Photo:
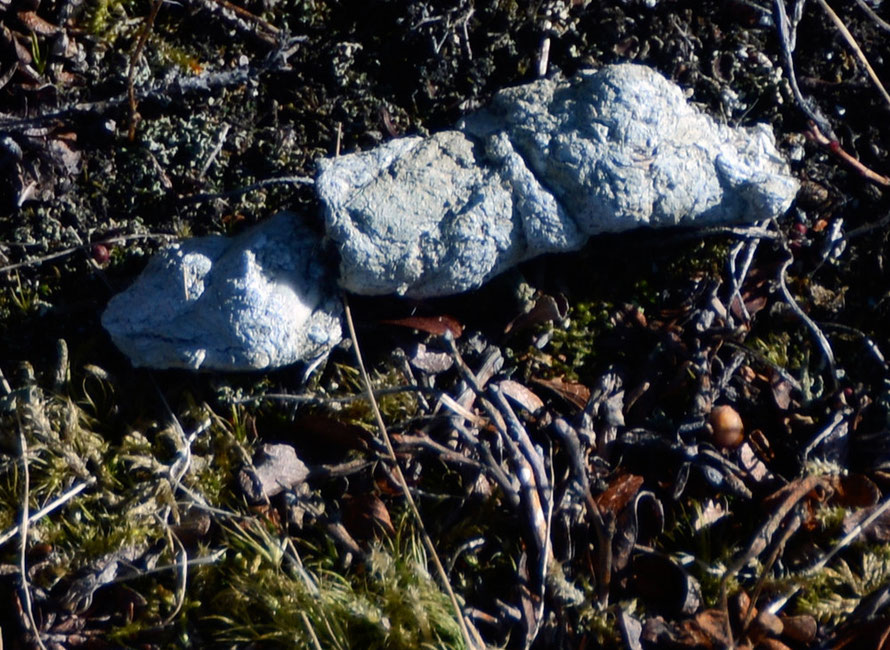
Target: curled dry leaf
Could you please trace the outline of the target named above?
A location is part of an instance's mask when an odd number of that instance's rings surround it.
[[[644,481],[643,477],[631,474],[624,474],[613,479],[606,491],[596,497],[597,505],[602,513],[610,513],[616,517],[634,498],[640,489]]]
[[[517,332],[542,323],[566,319],[569,307],[568,300],[562,295],[553,296],[545,295],[538,299],[533,307],[528,311],[521,314],[512,320],[504,329],[505,334],[512,331]]]
[[[809,615],[798,615],[796,616],[781,616],[784,636],[790,640],[805,644],[810,643],[814,640],[818,631],[818,625],[814,617]]]
[[[381,532],[389,536],[396,535],[388,510],[382,500],[373,493],[367,493],[344,499],[343,504],[343,522],[350,534],[358,540],[369,540],[379,535]]]
[[[521,383],[511,380],[502,380],[498,385],[503,392],[505,396],[523,409],[533,414],[544,407],[544,402],[533,392]]]
[[[454,359],[452,355],[446,352],[431,350],[422,343],[418,343],[413,354],[409,360],[411,366],[429,375],[434,375],[448,370],[454,365]]]
[[[26,29],[36,34],[46,36],[58,33],[62,29],[58,26],[50,23],[39,16],[33,11],[27,11],[25,12],[19,12],[17,16],[19,20]]]
[[[729,647],[729,640],[726,636],[726,614],[718,609],[708,609],[697,614],[694,619],[683,621],[680,625],[682,633],[680,640],[682,644],[688,647]]]
[[[549,389],[573,405],[580,409],[584,409],[590,398],[590,389],[580,383],[567,381],[563,378],[543,379],[532,377],[531,382]]]
[[[777,616],[767,611],[761,610],[756,615],[749,628],[749,635],[752,640],[761,641],[766,638],[780,636],[784,630],[784,626],[782,620]]]
[[[840,477],[835,487],[834,501],[841,505],[847,507],[867,507],[876,505],[881,497],[881,492],[877,485],[865,475],[856,473]]]
[[[654,553],[640,553],[633,558],[631,571],[633,587],[646,604],[658,612],[672,616],[693,614],[702,606],[701,589],[698,581],[681,566],[666,556]]]
[[[381,323],[405,327],[421,331],[436,336],[441,336],[450,331],[456,340],[462,335],[464,327],[457,319],[447,315],[440,315],[431,317],[417,316],[412,316],[404,318],[382,320]]]

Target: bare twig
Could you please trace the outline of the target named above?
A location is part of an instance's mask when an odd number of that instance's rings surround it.
[[[198,75],[177,74],[172,78],[166,78],[134,89],[136,101],[151,100],[164,105],[169,104],[172,98],[195,93],[207,93],[217,89],[243,85],[252,81],[265,72],[281,71],[287,68],[281,64],[274,61],[261,66],[246,66],[218,71],[207,71]],[[67,106],[62,109],[25,118],[14,117],[0,113],[0,128],[6,131],[17,132],[28,131],[41,125],[54,125],[81,115],[102,115],[121,106],[129,103],[129,94],[125,92],[104,100],[80,103]]]
[[[235,26],[238,30],[255,36],[266,43],[273,45],[277,43],[280,30],[269,22],[245,9],[227,0],[197,0],[202,5],[212,13],[217,13]]]
[[[779,287],[785,300],[789,307],[807,327],[816,339],[822,351],[830,370],[832,384],[836,385],[838,377],[834,354],[829,341],[819,327],[803,310],[798,304],[789,290],[786,281],[786,276],[787,270],[794,260],[793,255],[789,255],[781,267],[778,274],[778,279]]]
[[[158,234],[137,234],[114,237],[90,243],[67,248],[47,255],[28,259],[20,262],[0,267],[0,273],[3,273],[25,267],[38,266],[48,261],[65,257],[80,251],[88,251],[93,245],[107,245],[142,239],[170,241],[169,240],[177,239],[175,235],[160,233]]]
[[[209,169],[221,151],[228,133],[231,127],[228,123],[223,123],[223,124],[217,137],[217,141],[201,168],[198,175],[199,180],[203,179]]]
[[[267,393],[260,395],[229,400],[231,404],[238,404],[255,403],[265,401],[272,401],[289,402],[297,404],[346,404],[358,401],[366,401],[367,397],[365,393],[336,396],[317,394],[307,394]],[[426,393],[439,398],[447,395],[438,389],[419,385],[406,385],[377,389],[372,392],[376,398],[405,393]]]
[[[842,148],[837,140],[827,138],[819,129],[815,123],[810,123],[810,130],[804,133],[809,139],[826,148],[861,175],[869,180],[884,186],[890,186],[890,177],[885,176],[873,171],[851,155]]]
[[[856,526],[846,535],[827,553],[820,559],[804,570],[803,575],[812,575],[826,566],[828,562],[866,530],[875,521],[890,509],[890,496],[877,507],[860,523]],[[765,609],[774,614],[780,611],[785,605],[802,587],[796,586],[775,600]]]
[[[261,180],[256,183],[227,191],[216,193],[204,193],[181,197],[181,204],[187,204],[195,203],[212,200],[235,197],[257,190],[276,185],[314,185],[315,180],[309,177],[297,176],[285,176]]]
[[[759,243],[759,239],[738,242],[734,245],[729,256],[729,271],[731,284],[727,306],[727,317],[732,323],[732,305],[736,300],[745,323],[750,322],[750,317],[741,295],[741,289],[748,274]],[[737,267],[738,258],[742,253],[741,265]]]
[[[35,641],[41,650],[47,650],[41,638],[41,633],[37,626],[33,613],[32,602],[27,569],[27,555],[28,533],[30,522],[29,502],[30,498],[30,482],[28,452],[28,446],[24,427],[19,419],[19,437],[23,471],[22,478],[23,482],[22,509],[19,531],[19,567],[21,582],[21,590],[24,607]]]
[[[167,528],[171,543],[178,547],[176,567],[179,585],[176,594],[176,599],[174,608],[164,620],[162,625],[169,625],[178,615],[181,610],[186,598],[188,582],[188,570],[189,564],[187,552],[181,541]]]
[[[488,417],[499,433],[520,486],[520,504],[524,509],[524,519],[529,531],[529,545],[535,550],[536,570],[534,577],[537,590],[534,595],[536,606],[533,620],[527,620],[526,647],[530,646],[537,635],[543,620],[544,597],[546,588],[546,574],[552,552],[550,537],[553,507],[552,482],[547,474],[541,454],[535,447],[527,432],[497,384],[488,387],[487,394],[491,396],[492,402],[481,396],[485,383],[469,368],[458,350],[452,332],[446,331],[444,336],[456,365],[464,379],[475,394]]]
[[[143,29],[130,57],[127,80],[129,108],[130,108],[130,121],[128,135],[128,141],[133,142],[135,138],[135,131],[140,118],[138,111],[134,80],[138,60],[147,41],[163,0],[155,0],[152,6],[150,13],[146,19]]]
[[[477,634],[473,636],[463,614],[459,603],[433,543],[427,531],[403,473],[375,398],[369,375],[365,367],[356,334],[348,299],[344,293],[343,298],[345,318],[353,345],[358,366],[380,435],[386,447],[389,458],[393,466],[393,471],[405,499],[414,517],[424,544],[433,562],[443,587],[450,598],[465,646],[470,650],[483,646]]]
[[[824,131],[836,139],[831,125],[819,109],[809,98],[805,98],[801,92],[797,82],[794,66],[793,53],[796,42],[796,30],[803,10],[803,0],[797,0],[793,20],[789,20],[785,7],[785,0],[774,0],[775,20],[784,57],[786,71],[793,94],[798,105],[803,112]]]
[[[876,230],[884,231],[885,227],[890,223],[890,212],[875,222],[864,224],[846,233],[845,238],[848,241],[860,237]]]
[[[778,501],[774,511],[756,533],[747,547],[725,570],[720,582],[720,594],[721,608],[725,615],[726,630],[727,638],[732,642],[733,636],[728,613],[728,597],[727,588],[729,579],[737,574],[750,561],[761,554],[765,550],[788,515],[806,495],[815,489],[825,486],[827,480],[822,477],[812,475],[800,479],[780,489],[774,496]],[[731,642],[729,647],[734,647]]]
[[[32,524],[69,501],[96,482],[94,477],[76,485],[55,499],[39,510],[30,515],[29,520]],[[0,548],[20,531],[20,525],[15,525],[0,535]]]
[[[817,1],[830,18],[865,68],[869,76],[883,97],[888,106],[890,106],[890,95],[880,80],[857,42],[844,23],[825,0],[817,0]]]

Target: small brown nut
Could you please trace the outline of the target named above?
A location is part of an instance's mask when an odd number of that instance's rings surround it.
[[[732,407],[728,405],[722,405],[712,409],[709,420],[715,445],[722,448],[734,448],[739,446],[744,440],[744,429],[742,419],[736,410]]]

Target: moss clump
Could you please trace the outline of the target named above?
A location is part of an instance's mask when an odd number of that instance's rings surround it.
[[[213,636],[221,643],[263,643],[268,647],[329,648],[460,648],[464,645],[448,599],[426,571],[426,556],[416,535],[405,530],[392,541],[372,545],[365,568],[348,576],[332,571],[330,549],[308,550],[315,559],[305,565],[295,549],[268,527],[254,525],[228,531],[228,544],[232,550],[221,565],[202,572],[199,580],[217,614],[206,619],[216,630]]]

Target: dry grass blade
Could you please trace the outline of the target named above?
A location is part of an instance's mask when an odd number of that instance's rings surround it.
[[[827,4],[826,0],[817,0],[820,5],[830,18],[866,69],[867,73],[883,96],[889,107],[890,105],[890,95],[880,80],[853,36],[849,30],[833,9]]]
[[[449,596],[466,647],[470,650],[483,647],[482,641],[472,635],[464,617],[459,603],[433,543],[427,532],[400,465],[377,403],[368,373],[365,367],[356,334],[348,299],[344,293],[343,298],[345,315],[350,337],[354,347],[356,359],[369,402],[371,406],[379,432],[386,447],[388,456],[393,466],[393,471],[418,527],[423,543],[431,557],[443,587]]]

